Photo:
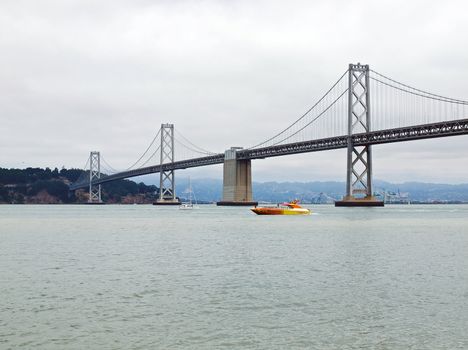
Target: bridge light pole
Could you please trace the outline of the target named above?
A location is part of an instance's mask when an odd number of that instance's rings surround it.
[[[90,166],[89,173],[89,194],[88,203],[93,204],[102,204],[101,193],[101,185],[93,185],[93,180],[99,180],[101,176],[100,167],[100,152],[92,151],[90,154],[89,162]]]
[[[348,133],[347,156],[347,169],[346,194],[342,200],[335,202],[335,206],[384,206],[383,201],[376,200],[372,191],[372,154],[371,145],[354,146],[352,136],[358,133],[369,133],[371,130],[371,105],[369,89],[369,65],[349,64],[348,77]]]
[[[161,138],[160,151],[160,178],[159,197],[153,205],[179,205],[180,202],[175,193],[174,169],[166,169],[167,164],[174,162],[174,124],[161,124],[161,129],[160,134]]]

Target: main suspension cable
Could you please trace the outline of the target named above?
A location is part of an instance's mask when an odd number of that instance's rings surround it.
[[[199,150],[199,151],[196,152],[209,155],[213,155],[217,153],[213,152],[212,152],[202,148],[196,145],[189,140],[184,136],[182,134],[180,131],[176,130],[176,134],[181,137],[181,138],[192,146]],[[186,147],[188,148],[187,145]]]
[[[318,115],[308,123],[294,133],[283,139],[277,142],[272,145],[273,146],[277,145],[290,138],[294,136],[316,121],[332,107],[338,102],[338,101],[349,89],[347,88],[324,110]]]
[[[441,101],[448,102],[452,101],[452,103],[468,104],[468,101],[446,97],[441,95],[434,94],[408,85],[388,77],[380,73],[370,69],[370,71],[383,78],[412,90],[419,92],[419,93],[432,96]],[[389,86],[395,87],[393,85],[385,83],[375,78],[371,77],[371,79],[373,79]],[[407,91],[403,89],[401,90],[411,93],[410,91]],[[420,96],[424,97],[426,96],[419,95]],[[418,94],[415,93],[415,95],[418,95]]]
[[[147,153],[157,139],[160,134],[161,130],[160,128],[158,132],[156,135],[153,139],[152,141],[145,151],[136,162],[134,162],[131,166],[126,169],[126,171],[132,169]],[[149,158],[150,159],[152,156]],[[153,154],[154,156],[154,153]]]
[[[109,169],[110,170],[115,173],[117,173],[120,171],[118,170],[117,170],[110,165],[104,158],[102,155],[100,157],[102,161]]]
[[[370,79],[385,85],[404,92],[425,98],[455,104],[468,105],[468,101],[457,100],[448,98],[446,98],[442,96],[431,94],[426,94],[425,92],[419,93],[420,90],[414,89],[414,90],[419,92],[417,92],[407,90],[383,81],[373,77],[370,77]],[[404,84],[400,84],[400,85],[405,86]]]
[[[159,145],[157,148],[149,158],[142,164],[141,163],[141,167],[144,167],[153,157],[160,149],[161,146]]]
[[[265,144],[271,141],[277,137],[283,134],[290,129],[308,115],[318,104],[324,100],[327,96],[339,83],[343,78],[349,71],[350,70],[346,70],[327,92],[311,107],[299,118],[293,123],[283,130],[272,137],[256,145],[250,147],[247,149],[253,149]]]

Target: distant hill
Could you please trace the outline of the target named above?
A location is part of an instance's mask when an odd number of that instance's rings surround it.
[[[79,169],[53,169],[47,168],[5,169],[0,167],[0,203],[27,204],[54,204],[77,203],[85,203],[88,199],[86,190],[81,190],[73,192],[69,192],[69,184],[75,181],[81,176],[87,176],[88,173]],[[152,203],[155,198],[155,194],[157,187],[153,185],[148,186],[142,183],[138,184],[129,180],[120,180],[102,185],[102,197],[105,202],[110,203]]]
[[[329,181],[323,182],[315,181],[317,182],[253,182],[254,199],[258,201],[273,202],[273,203],[285,201],[297,198],[306,203],[331,203],[337,199],[341,199],[345,191],[346,186],[344,182]],[[388,192],[399,193],[407,193],[410,200],[415,201],[457,201],[468,202],[468,183],[458,185],[409,182],[397,184],[376,180],[374,183],[374,191],[378,193]],[[192,187],[198,200],[211,201],[211,202],[218,201],[222,196],[222,179],[191,179]],[[178,178],[176,186],[178,195],[182,197],[188,186],[188,179]]]
[[[43,169],[39,168],[9,169],[0,168],[0,203],[83,203],[87,201],[87,190],[69,192],[68,185],[76,180],[81,176],[87,176],[87,172],[77,169]],[[298,198],[304,203],[332,203],[337,199],[341,199],[345,191],[345,183],[333,181],[323,182],[253,182],[254,200],[275,203]],[[468,202],[468,184],[453,185],[412,182],[397,184],[376,180],[374,184],[374,191],[378,193],[384,192],[398,194],[403,194],[412,201],[419,201],[426,202],[435,201]],[[102,198],[107,203],[152,203],[156,198],[158,189],[155,184],[146,185],[129,180],[120,180],[102,185]],[[222,179],[192,179],[191,183],[193,191],[197,200],[203,202],[216,202],[222,198]],[[183,200],[188,197],[188,178],[176,177],[176,193]]]

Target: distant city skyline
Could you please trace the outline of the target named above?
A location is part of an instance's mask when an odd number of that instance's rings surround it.
[[[138,158],[155,135],[161,123],[173,123],[185,136],[205,149],[221,152],[232,146],[248,147],[285,128],[316,102],[350,63],[367,63],[373,68],[414,86],[455,98],[468,100],[468,49],[458,38],[468,31],[467,2],[403,1],[364,2],[342,1],[236,1],[164,1],[155,3],[148,1],[76,1],[62,2],[47,0],[39,2],[5,0],[0,5],[0,69],[1,167],[83,167],[91,150],[99,150],[115,168],[126,168]],[[468,136],[447,138],[374,146],[374,178],[395,182],[412,181],[450,183],[468,183]],[[253,181],[345,181],[346,150],[338,150],[252,161]],[[219,178],[223,175],[220,165],[179,171],[176,176]]]

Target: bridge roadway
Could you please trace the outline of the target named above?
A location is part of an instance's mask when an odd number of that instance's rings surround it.
[[[459,120],[442,122],[375,131],[367,133],[355,134],[351,136],[353,144],[357,146],[373,145],[451,136],[464,135],[468,134],[468,119],[461,119]],[[340,136],[272,146],[262,148],[239,150],[237,153],[237,159],[261,159],[272,157],[294,154],[329,150],[347,148],[349,135]],[[224,153],[219,154],[185,160],[160,165],[150,166],[133,170],[130,170],[103,177],[92,183],[95,185],[122,179],[134,177],[154,173],[158,173],[162,170],[176,170],[224,163]],[[75,183],[70,186],[70,190],[74,190],[89,187],[89,181],[83,181],[85,182]]]

